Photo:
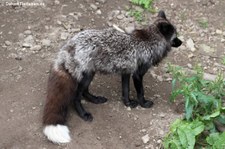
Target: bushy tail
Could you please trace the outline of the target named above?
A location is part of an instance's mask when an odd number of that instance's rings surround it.
[[[65,125],[67,116],[68,108],[72,98],[75,92],[77,83],[76,82],[63,66],[59,66],[57,69],[53,67],[52,66],[51,71],[49,77],[47,91],[47,100],[45,105],[43,119],[43,123],[45,126],[43,131],[49,140],[55,143],[67,143],[71,140],[68,127]]]

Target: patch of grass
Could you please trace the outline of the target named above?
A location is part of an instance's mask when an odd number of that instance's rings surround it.
[[[225,55],[222,59],[222,64],[225,65]]]
[[[199,26],[205,29],[208,28],[209,22],[208,24],[208,20],[204,19],[202,19],[198,21]]]
[[[130,0],[131,2],[132,3],[136,5],[138,5],[147,10],[152,11],[153,9],[153,5],[152,7],[153,3],[154,0]]]
[[[144,21],[144,14],[146,9],[148,12],[155,13],[156,11],[153,6],[153,4],[154,0],[130,0],[131,3],[135,5],[139,6],[144,9],[143,11],[130,9],[128,11],[130,16],[136,17],[135,18],[139,23],[143,21]]]
[[[225,148],[225,132],[220,132],[218,128],[217,129],[217,124],[224,125],[225,123],[225,108],[223,105],[222,99],[225,97],[225,84],[224,77],[221,72],[214,81],[203,80],[203,69],[199,67],[195,67],[195,73],[192,75],[188,75],[181,67],[169,65],[169,71],[173,74],[172,88],[171,101],[174,101],[178,95],[182,95],[184,99],[185,105],[185,114],[183,119],[179,119],[174,122],[170,127],[170,131],[164,139],[163,141],[163,145],[165,149],[179,149],[183,148],[192,149],[196,148],[219,149]],[[179,82],[179,85],[176,84]]]
[[[137,22],[142,22],[144,20],[143,13],[143,12],[136,10],[129,10],[128,13],[129,15],[135,18],[135,20],[139,21]]]

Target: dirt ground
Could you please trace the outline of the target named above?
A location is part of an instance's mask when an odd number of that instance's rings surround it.
[[[25,149],[29,148],[36,149],[66,148],[81,149],[152,149],[160,148],[163,136],[166,134],[172,121],[179,117],[183,117],[181,113],[177,112],[181,105],[172,104],[168,100],[171,90],[171,77],[166,71],[165,67],[168,62],[191,69],[199,62],[207,73],[217,74],[219,70],[224,71],[224,66],[221,65],[221,59],[225,53],[225,0],[157,0],[153,3],[155,8],[165,10],[168,18],[175,24],[184,43],[180,48],[173,50],[165,60],[161,63],[159,67],[152,68],[144,78],[145,92],[146,99],[152,99],[155,103],[153,107],[149,109],[144,109],[140,107],[133,109],[126,108],[121,101],[121,81],[119,76],[113,75],[97,75],[91,85],[91,90],[94,94],[104,96],[109,99],[106,104],[97,105],[83,101],[84,107],[93,114],[94,118],[93,122],[86,122],[80,119],[74,110],[70,111],[68,123],[71,132],[72,142],[65,145],[56,145],[48,141],[45,137],[42,132],[43,127],[41,121],[42,114],[45,101],[47,80],[50,65],[60,47],[70,38],[82,29],[93,28],[105,28],[110,26],[116,24],[125,29],[135,24],[138,27],[142,27],[134,19],[128,15],[127,10],[131,5],[128,0],[112,1],[114,0],[57,0],[53,1],[47,0],[33,0],[28,2],[45,4],[43,6],[10,6],[10,0],[1,0],[0,5],[0,101],[0,149]],[[155,14],[146,13],[146,18],[142,25],[150,24],[156,16]],[[149,140],[146,144],[141,140],[144,135],[149,135]],[[131,96],[134,100],[135,96],[134,87],[131,85]]]

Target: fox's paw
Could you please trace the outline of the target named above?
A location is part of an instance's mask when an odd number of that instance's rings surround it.
[[[107,98],[99,96],[96,97],[91,101],[92,103],[99,104],[107,102]]]
[[[134,108],[138,106],[138,102],[134,100],[129,100],[129,102],[124,103],[127,107]]]
[[[90,123],[93,119],[93,116],[91,115],[92,114],[87,112],[82,115],[81,114],[81,118],[85,121],[89,121]]]
[[[148,100],[143,100],[145,101],[140,103],[141,107],[146,108],[151,108],[152,107],[154,103],[152,101]]]

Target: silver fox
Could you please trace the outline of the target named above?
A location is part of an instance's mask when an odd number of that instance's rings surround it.
[[[51,70],[48,83],[47,100],[44,111],[43,124],[45,125],[44,132],[48,139],[55,143],[66,143],[70,141],[69,131],[67,126],[65,125],[67,112],[69,104],[72,103],[79,116],[86,121],[92,121],[93,117],[90,113],[86,112],[81,103],[82,96],[91,102],[97,104],[106,102],[107,98],[92,95],[89,91],[89,86],[96,72],[107,74],[115,73],[122,75],[122,99],[125,105],[134,108],[139,104],[145,108],[150,108],[153,104],[153,102],[145,99],[143,85],[143,76],[151,66],[157,65],[167,54],[171,49],[171,47],[178,47],[183,43],[177,37],[177,33],[176,29],[167,19],[164,11],[159,11],[157,20],[151,25],[148,28],[140,30],[135,30],[130,34],[123,33],[113,28],[101,30],[86,30],[77,34],[62,47],[54,64]],[[129,99],[129,82],[131,74],[133,79],[134,85],[137,92],[137,101]]]

